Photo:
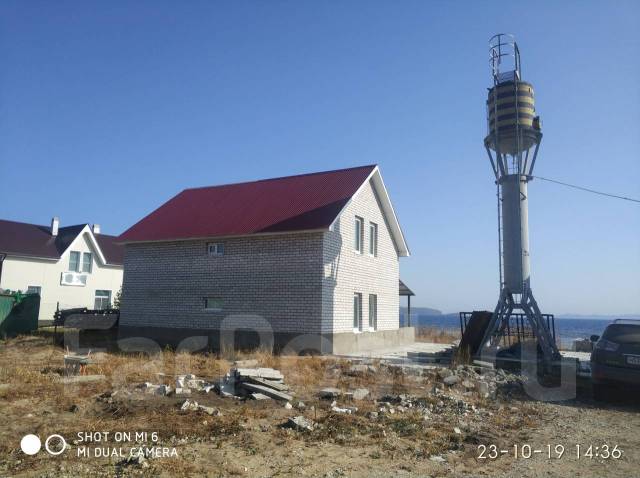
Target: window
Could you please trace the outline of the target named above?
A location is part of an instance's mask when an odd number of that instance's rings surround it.
[[[363,236],[364,230],[363,232],[364,220],[360,217],[356,216],[355,221],[355,240],[354,247],[356,252],[361,253],[363,252]]]
[[[217,312],[221,312],[223,308],[223,300],[219,298],[206,297],[205,299],[204,297],[204,306],[205,310],[210,311]]]
[[[370,221],[369,230],[369,254],[373,256],[377,256],[378,248],[378,225]]]
[[[28,286],[26,293],[29,294],[36,294],[41,295],[41,286]]]
[[[369,294],[369,328],[377,331],[377,295],[373,294]]]
[[[92,271],[92,254],[88,252],[84,252],[82,256],[82,272],[91,273]]]
[[[99,310],[109,309],[111,306],[111,290],[96,290],[95,294],[94,309]]]
[[[220,256],[224,255],[224,244],[222,243],[208,243],[207,246],[208,254],[211,256]]]
[[[362,293],[354,293],[353,304],[353,325],[354,331],[362,331]]]
[[[69,271],[78,272],[79,272],[80,262],[80,252],[76,251],[72,251],[70,252],[69,261]]]

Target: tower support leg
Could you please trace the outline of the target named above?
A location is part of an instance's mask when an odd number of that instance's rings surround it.
[[[491,319],[485,331],[482,343],[482,351],[487,352],[493,355],[507,327],[510,318],[514,309],[519,309],[523,311],[542,350],[545,364],[549,365],[551,362],[560,358],[559,352],[551,334],[530,289],[526,288],[524,292],[520,297],[520,301],[516,302],[513,295],[507,288],[503,288],[501,292],[499,300]]]

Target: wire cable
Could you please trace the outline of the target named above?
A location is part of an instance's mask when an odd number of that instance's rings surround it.
[[[617,195],[599,191],[592,189],[563,182],[551,179],[538,176],[531,176],[534,178],[554,183],[568,187],[600,195],[615,198],[633,202],[640,203],[640,199],[638,199]]]

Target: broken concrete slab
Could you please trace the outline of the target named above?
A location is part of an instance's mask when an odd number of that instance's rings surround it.
[[[282,427],[294,429],[298,431],[312,431],[315,427],[315,423],[311,420],[308,419],[303,416],[298,416],[287,419],[287,422],[282,425]]]
[[[183,388],[177,387],[175,390],[175,395],[178,396],[187,396],[191,395],[191,390],[188,388]]]
[[[280,371],[270,368],[237,368],[230,371],[234,374],[241,379],[251,377],[255,377],[272,380],[283,380],[284,377]]]
[[[351,397],[355,400],[364,400],[369,394],[370,393],[368,389],[364,388],[359,388],[353,391],[353,397]]]
[[[244,382],[239,386],[251,392],[256,392],[261,393],[275,399],[289,402],[292,400],[292,396],[286,393],[275,390],[270,387],[252,383]]]
[[[476,383],[476,387],[478,392],[481,396],[488,396],[490,390],[488,382],[482,381],[480,381]]]
[[[449,375],[443,379],[443,381],[446,385],[451,386],[455,384],[460,380],[458,376],[454,375]]]
[[[334,404],[331,408],[332,411],[336,413],[347,414],[352,414],[356,412],[357,412],[358,408],[356,407],[348,407],[342,408],[335,405]]]
[[[216,416],[220,416],[221,414],[222,413],[218,409],[214,407],[210,407],[202,405],[197,405],[197,409],[206,413],[209,415]]]
[[[199,404],[195,401],[193,401],[189,399],[188,399],[181,405],[180,409],[184,411],[193,411],[198,410],[199,406]]]
[[[160,385],[154,392],[158,395],[165,396],[169,395],[172,391],[171,387],[167,385]]]
[[[250,396],[252,398],[255,400],[271,400],[271,397],[268,396],[261,393],[257,393],[251,393]]]
[[[286,385],[277,381],[260,378],[261,377],[249,376],[251,377],[246,377],[246,381],[260,385],[264,385],[277,390],[285,392],[289,390],[289,386]]]
[[[203,390],[205,386],[205,381],[201,379],[186,379],[185,384],[186,388],[190,388],[198,390]]]

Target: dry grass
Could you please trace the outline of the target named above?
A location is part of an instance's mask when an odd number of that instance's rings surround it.
[[[451,343],[460,339],[460,332],[454,329],[444,329],[433,327],[418,327],[416,330],[416,341],[434,343]]]
[[[66,387],[59,382],[64,351],[41,339],[20,338],[0,343],[0,383],[12,384],[10,389],[0,389],[0,407],[7,410],[8,425],[0,434],[0,455],[12,458],[8,476],[46,468],[45,458],[24,459],[10,438],[30,431],[42,435],[60,433],[64,436],[72,436],[79,431],[127,430],[159,432],[162,446],[179,446],[180,459],[154,460],[144,476],[197,476],[207,470],[218,469],[220,476],[255,476],[264,464],[277,462],[273,474],[282,466],[282,475],[297,476],[292,463],[287,464],[293,450],[315,467],[330,459],[341,466],[350,462],[343,450],[348,447],[361,450],[359,454],[391,469],[415,460],[425,463],[429,456],[464,446],[461,436],[452,431],[460,416],[450,411],[434,413],[426,423],[420,413],[410,409],[406,413],[369,418],[366,413],[378,410],[380,405],[371,400],[349,402],[339,398],[339,406],[358,406],[358,413],[350,415],[331,412],[329,400],[320,400],[317,393],[320,388],[334,386],[346,391],[364,387],[376,398],[389,394],[411,394],[435,406],[440,398],[427,394],[432,387],[430,376],[405,375],[401,369],[384,367],[377,363],[374,371],[354,374],[348,361],[330,357],[312,356],[297,357],[276,355],[263,350],[227,353],[218,355],[209,353],[192,354],[163,350],[155,355],[98,352],[88,373],[105,375],[107,380]],[[202,404],[220,409],[223,415],[213,417],[201,411],[181,411],[182,397],[163,397],[136,392],[129,396],[119,391],[133,391],[136,383],[145,382],[173,384],[176,375],[190,373],[211,380],[227,372],[235,360],[256,359],[258,366],[278,368],[295,394],[294,407],[300,399],[308,406],[303,410],[287,410],[277,401],[239,401],[220,397],[214,394],[195,394],[191,398]],[[518,414],[495,413],[487,422],[498,429],[516,432],[521,425],[533,426],[535,422]],[[279,427],[293,414],[306,416],[320,424],[314,431],[302,433]],[[453,341],[452,336],[434,329],[426,334],[430,341],[437,337],[444,341]],[[333,450],[332,458],[317,459],[318,452]],[[317,467],[311,476],[321,476],[327,471]],[[247,472],[243,466],[250,463],[254,464]],[[75,463],[70,459],[65,461],[66,467]],[[468,403],[476,398],[463,397]],[[112,391],[120,392],[109,399]]]

